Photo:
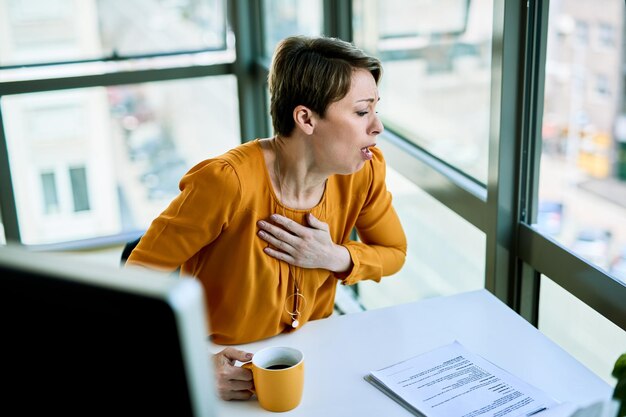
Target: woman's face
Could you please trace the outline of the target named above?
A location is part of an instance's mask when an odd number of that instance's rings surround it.
[[[365,162],[372,158],[369,148],[375,146],[377,135],[383,131],[383,126],[375,110],[379,97],[376,83],[371,73],[366,70],[361,69],[353,71],[351,88],[346,96],[340,100],[329,105],[324,118],[318,118],[313,135],[313,141],[317,158],[316,163],[320,169],[333,174],[350,174],[358,171],[364,166]]]

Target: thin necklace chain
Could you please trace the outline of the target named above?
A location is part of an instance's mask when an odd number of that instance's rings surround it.
[[[294,283],[294,292],[285,299],[285,309],[291,318],[292,320],[291,326],[295,329],[300,324],[298,319],[301,313],[300,306],[300,300],[302,299],[303,304],[302,308],[306,307],[306,299],[300,289],[300,281],[302,277],[302,269],[288,263],[289,274],[293,277]],[[275,165],[275,171],[277,178],[279,193],[279,200],[281,204],[283,217],[286,217],[285,205],[283,199],[282,183],[283,177],[280,165],[277,144],[274,141]],[[291,311],[288,306],[290,304],[290,300],[293,306]]]

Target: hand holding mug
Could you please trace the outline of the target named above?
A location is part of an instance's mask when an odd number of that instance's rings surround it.
[[[242,367],[253,370],[254,390],[261,406],[268,411],[281,412],[293,409],[300,403],[303,391],[304,377],[304,357],[301,351],[290,347],[268,347],[255,353],[251,362],[245,363]]]
[[[230,347],[228,347],[213,356],[216,378],[216,388],[219,396],[224,400],[248,400],[252,395],[251,389],[253,385],[251,371],[234,365],[236,361],[245,362],[249,361],[253,354]]]

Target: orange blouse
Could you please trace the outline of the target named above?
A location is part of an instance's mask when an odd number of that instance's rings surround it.
[[[304,215],[309,211],[320,220],[328,223],[333,242],[346,246],[353,262],[352,270],[340,277],[327,270],[292,268],[306,301],[298,318],[301,325],[311,320],[327,317],[333,312],[337,278],[344,284],[352,284],[365,279],[379,281],[382,276],[396,273],[404,263],[406,252],[406,238],[385,184],[385,163],[380,149],[371,148],[374,156],[359,172],[349,175],[333,175],[328,179],[323,197],[317,206],[309,210],[296,210],[283,206],[274,193],[260,143],[256,140],[239,146],[221,156],[203,161],[191,169],[180,181],[180,193],[152,223],[129,258],[127,263],[172,271],[181,266],[181,273],[195,277],[203,284],[208,312],[209,332],[213,342],[220,344],[237,344],[251,342],[292,330],[287,299],[294,291],[294,283],[287,264],[272,258],[262,251],[268,244],[257,236],[257,221],[278,212],[304,225]],[[361,241],[349,239],[353,226],[357,229]]]

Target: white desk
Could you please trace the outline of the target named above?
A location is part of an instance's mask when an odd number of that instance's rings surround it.
[[[480,290],[447,297],[435,298],[388,308],[339,316],[307,323],[303,328],[289,335],[280,335],[263,341],[239,346],[242,349],[253,352],[270,345],[292,346],[302,350],[305,356],[305,384],[302,402],[296,409],[280,415],[318,417],[374,416],[378,417],[411,416],[406,410],[365,381],[362,377],[371,370],[375,370],[457,340],[470,350],[482,356],[559,400],[582,405],[610,396],[612,388],[487,291]],[[246,402],[220,402],[221,416],[278,415],[264,411],[254,399]],[[221,350],[221,346],[211,346],[214,352]]]

